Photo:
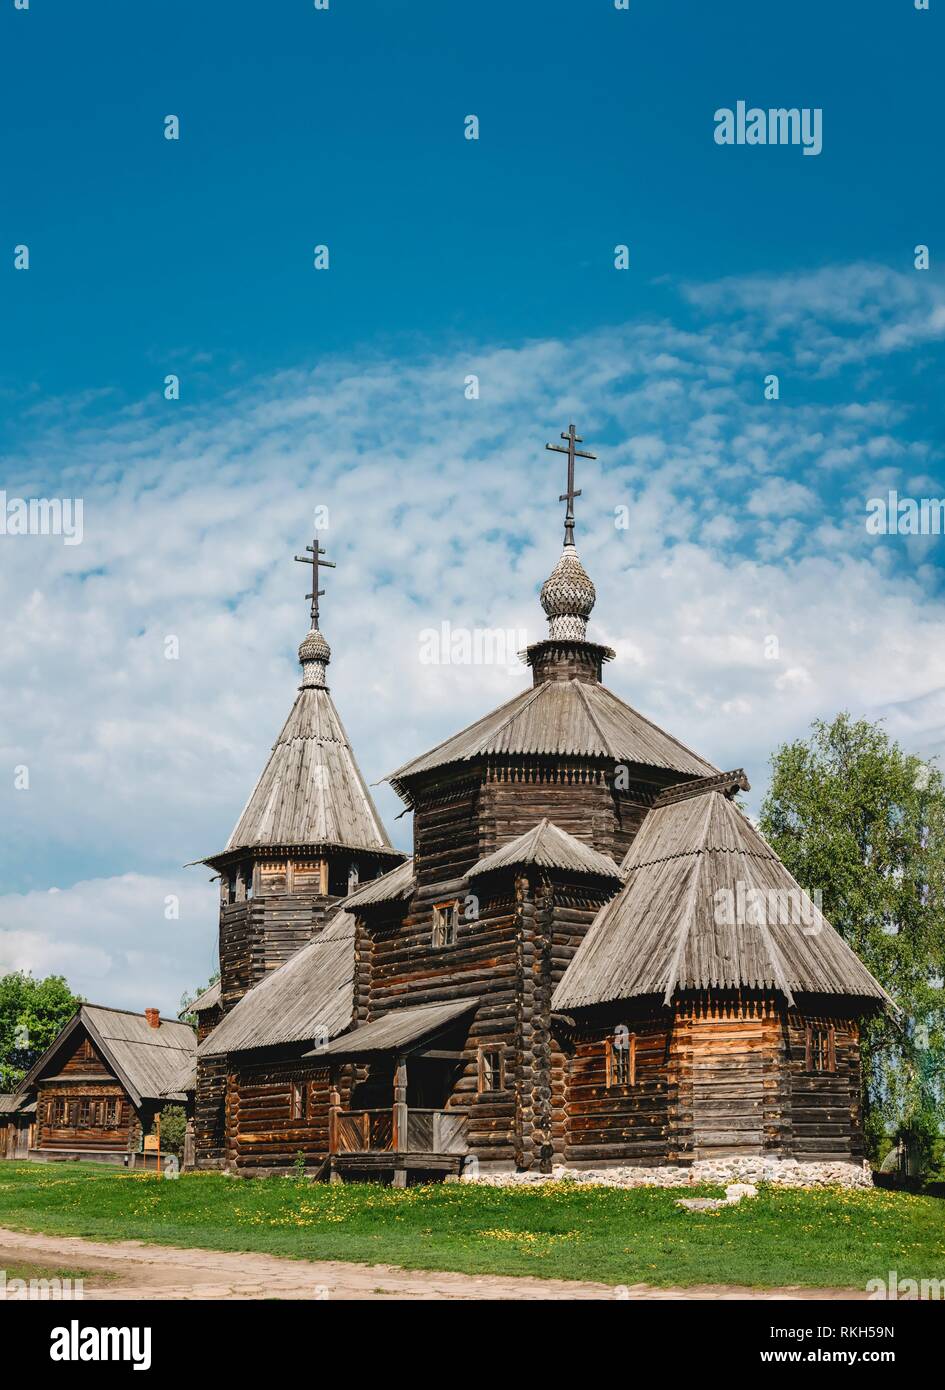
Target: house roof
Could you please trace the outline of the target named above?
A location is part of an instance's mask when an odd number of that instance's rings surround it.
[[[483,757],[513,755],[584,756],[655,767],[698,777],[715,774],[718,770],[628,705],[601,684],[574,679],[546,681],[526,690],[476,722],[390,774],[388,780],[405,800],[409,800],[407,785],[417,775],[445,765]]]
[[[448,1003],[397,1009],[336,1039],[326,1047],[317,1048],[306,1055],[312,1057],[354,1057],[403,1049],[432,1035],[463,1015],[472,1012],[480,1001],[467,999]]]
[[[36,1113],[36,1105],[35,1100],[28,1103],[26,1095],[17,1093],[0,1094],[0,1115],[11,1114],[29,1115]]]
[[[144,1014],[83,1004],[20,1084],[18,1094],[25,1092],[44,1075],[77,1030],[85,1028],[96,1047],[137,1106],[146,1100],[168,1099],[168,1088],[179,1075],[185,1062],[194,1056],[196,1042],[194,1033],[190,1026],[179,1021],[161,1018],[159,1027],[153,1028]],[[182,1093],[173,1093],[173,1099],[186,1099]]]
[[[299,949],[277,969],[268,974],[242,998],[198,1048],[198,1056],[213,1056],[291,1043],[333,1038],[351,1024],[354,1005],[355,920],[347,911],[337,911],[319,935]]]
[[[196,1089],[197,1080],[196,1071],[196,1054],[184,1062],[165,1090],[164,1095],[168,1098],[179,1098],[188,1093],[193,1093]]]
[[[893,1002],[798,884],[751,822],[725,794],[712,790],[650,811],[621,866],[628,880],[619,894],[601,909],[554,993],[553,1008],[568,1009],[659,993],[667,1005],[676,991],[746,987],[778,989],[792,1003],[794,992],[837,994]]]
[[[221,982],[217,980],[193,1000],[184,1012],[200,1013],[211,1009],[219,1005],[221,996]]]
[[[245,849],[300,845],[330,847],[395,854],[353,753],[327,687],[320,685],[302,686],[263,771],[222,853]],[[205,860],[211,864],[224,856],[216,855]]]
[[[353,908],[401,900],[409,899],[413,894],[416,884],[412,856],[398,866],[379,877],[365,883],[354,892],[348,895],[344,901],[345,910],[349,911]]]
[[[620,872],[612,859],[558,827],[545,817],[532,828],[478,861],[468,872],[467,878],[471,878],[508,867],[532,865],[621,880]]]

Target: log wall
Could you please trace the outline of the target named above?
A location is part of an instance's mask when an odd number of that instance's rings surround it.
[[[566,1082],[566,1161],[576,1165],[681,1163],[724,1157],[792,1158],[802,1162],[857,1161],[863,1157],[858,1026],[846,1002],[805,1001],[789,1011],[779,999],[746,993],[718,997],[696,996],[681,998],[671,1014],[657,1002],[578,1011],[577,1027],[569,1034],[570,1053]],[[607,1042],[621,1023],[635,1036],[636,1080],[631,1087],[607,1087]],[[822,1029],[830,1035],[833,1069],[814,1071],[807,1043],[808,1028]]]
[[[665,1163],[670,1145],[672,1087],[670,1062],[671,1020],[652,1008],[644,1010],[631,1008],[587,1011],[573,1035],[566,1087],[566,1118],[565,1161],[576,1167],[602,1166],[608,1163],[641,1166]],[[608,1085],[607,1045],[617,1034],[617,1028],[625,1028],[634,1041],[635,1079],[634,1085]]]

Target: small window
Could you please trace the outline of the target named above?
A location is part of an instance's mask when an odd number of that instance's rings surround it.
[[[83,1128],[88,1128],[91,1123],[91,1116],[92,1106],[90,1101],[84,1100],[78,1103],[78,1127]]]
[[[636,1036],[628,1032],[623,1026],[615,1030],[613,1037],[606,1041],[606,1088],[629,1087],[636,1085]]]
[[[832,1026],[826,1027],[808,1026],[806,1038],[806,1070],[810,1072],[834,1072],[836,1068],[834,1030]]]
[[[120,1103],[117,1099],[106,1101],[105,1112],[105,1123],[107,1127],[117,1127],[120,1115]]]
[[[500,1091],[504,1089],[504,1060],[502,1051],[498,1049],[488,1049],[484,1048],[479,1050],[479,1066],[478,1087],[479,1093],[487,1093]]]
[[[432,946],[437,947],[445,947],[455,944],[458,924],[459,904],[457,900],[434,904],[433,913]]]
[[[303,1121],[309,1119],[309,1085],[305,1082],[291,1082],[291,1119],[298,1121]]]
[[[350,894],[356,891],[359,885],[359,866],[357,862],[352,862],[349,867],[348,876],[348,893]]]
[[[243,866],[243,873],[244,896],[247,901],[253,899],[253,866],[251,862]]]
[[[237,901],[237,890],[238,876],[235,868],[228,872],[226,883],[226,899],[227,903],[232,904]]]

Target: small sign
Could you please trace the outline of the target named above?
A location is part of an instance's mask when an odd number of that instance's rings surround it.
[[[154,1152],[159,1150],[160,1146],[159,1135],[148,1135],[144,1137],[144,1152]]]

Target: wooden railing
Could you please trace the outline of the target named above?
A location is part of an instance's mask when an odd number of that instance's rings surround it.
[[[407,1109],[406,1134],[396,1134],[393,1119],[393,1109],[350,1111],[334,1111],[331,1116],[330,1148],[332,1153],[345,1153],[399,1151],[446,1154],[450,1153],[463,1154],[467,1151],[465,1112],[411,1108]]]
[[[393,1146],[393,1110],[389,1109],[337,1112],[333,1117],[332,1152],[341,1153],[391,1150]]]

